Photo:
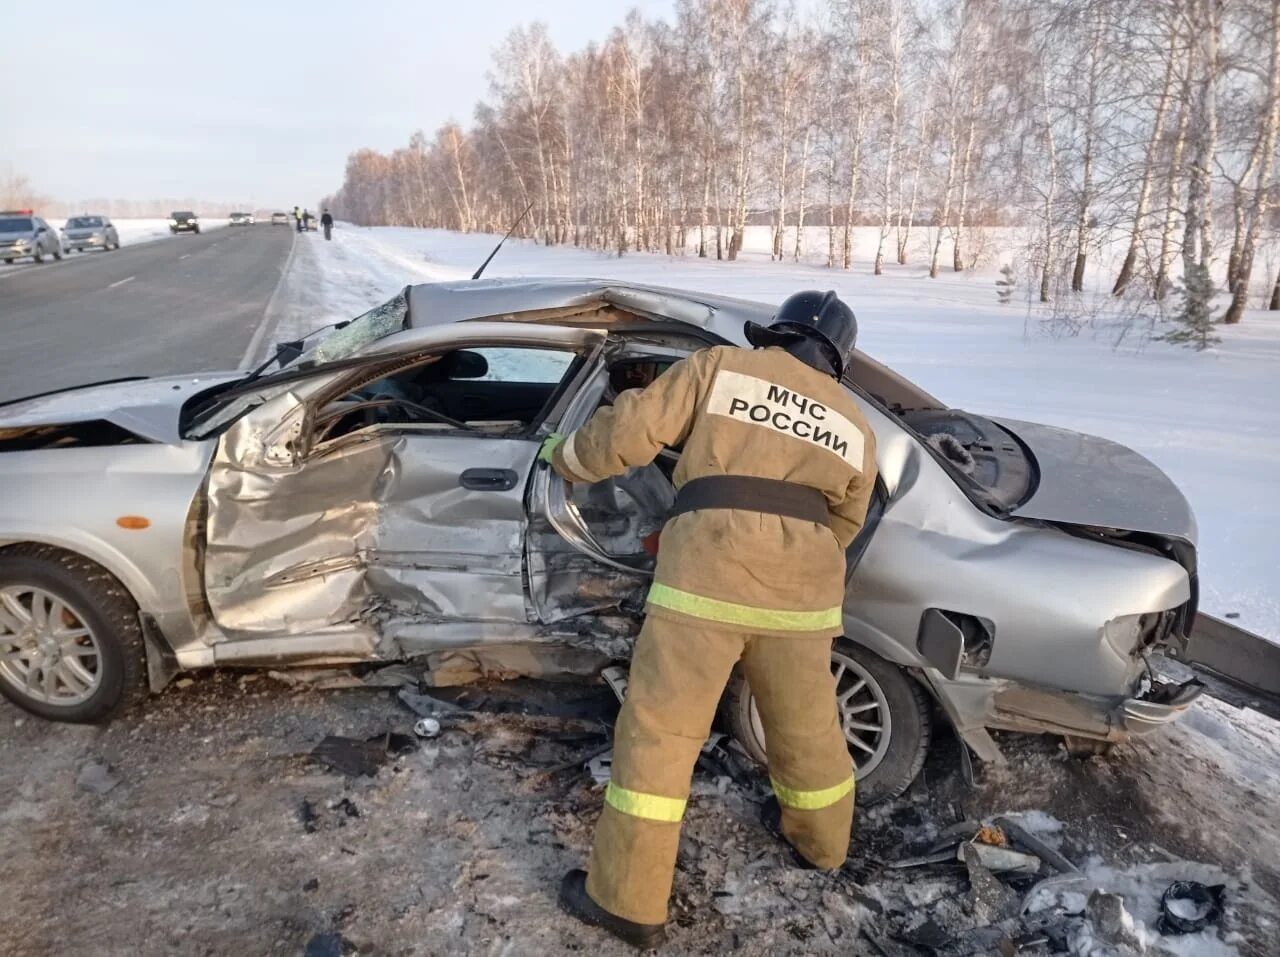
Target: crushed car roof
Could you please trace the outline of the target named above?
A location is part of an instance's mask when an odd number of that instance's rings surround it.
[[[415,285],[408,288],[409,313],[408,328],[417,328],[487,317],[512,317],[520,313],[591,305],[597,303],[612,305],[656,317],[695,325],[738,345],[747,345],[742,326],[748,320],[767,323],[776,309],[771,305],[717,295],[603,279],[521,278],[469,280]]]

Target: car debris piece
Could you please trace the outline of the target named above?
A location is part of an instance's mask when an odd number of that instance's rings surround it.
[[[401,689],[397,694],[398,700],[420,717],[427,717],[436,718],[444,714],[458,713],[465,710],[454,704],[434,696]]]
[[[970,849],[974,852],[979,863],[994,873],[1011,873],[1031,875],[1039,872],[1041,865],[1040,859],[1032,855],[989,844],[967,842],[961,844],[954,855],[956,860],[963,862],[967,861],[967,855]]]
[[[982,863],[979,848],[991,848],[995,846],[984,844],[962,844],[961,849],[970,882],[969,902],[975,921],[981,925],[992,925],[1016,917],[1020,908],[1020,896],[995,877],[991,869]]]
[[[1014,844],[1035,855],[1058,872],[1064,874],[1079,874],[1079,870],[1068,858],[1010,818],[1002,815],[994,820],[999,825]]]
[[[326,736],[310,752],[311,757],[328,768],[350,777],[365,776],[374,776],[389,756],[399,756],[416,750],[417,744],[412,736],[388,732],[365,740],[335,735]]]
[[[892,869],[904,869],[938,863],[948,862],[959,859],[953,847],[949,845],[944,849],[921,855],[913,856],[888,863],[888,867]]]
[[[623,667],[614,665],[605,668],[599,673],[614,693],[620,703],[624,701],[629,682],[629,671]]]
[[[299,807],[299,818],[302,824],[305,833],[315,833],[318,828],[317,818],[314,806],[311,801],[304,798]]]
[[[414,725],[414,732],[418,737],[430,739],[437,737],[441,731],[441,725],[439,720],[433,717],[421,717]]]
[[[611,771],[613,760],[612,746],[608,750],[591,758],[586,764],[588,772],[596,784],[607,784],[611,779]]]
[[[1161,913],[1157,926],[1160,933],[1168,935],[1194,933],[1203,929],[1206,925],[1217,922],[1223,912],[1225,889],[1224,885],[1208,886],[1195,881],[1174,881],[1163,893],[1160,901]]]
[[[1141,937],[1133,918],[1126,908],[1123,896],[1106,892],[1099,889],[1092,892],[1087,901],[1086,914],[1098,937],[1109,944],[1141,951]]]
[[[82,766],[77,776],[76,785],[78,790],[84,791],[101,795],[109,792],[119,784],[119,778],[112,773],[108,764],[92,761]]]

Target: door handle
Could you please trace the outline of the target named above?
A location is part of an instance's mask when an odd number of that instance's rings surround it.
[[[519,477],[516,471],[508,469],[480,468],[473,468],[462,471],[459,480],[461,486],[470,490],[487,491],[506,491],[515,488],[519,481]]]

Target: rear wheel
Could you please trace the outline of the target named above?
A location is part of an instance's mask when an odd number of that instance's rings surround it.
[[[60,248],[56,248],[53,254],[55,260],[60,261],[63,259],[63,252]]]
[[[929,699],[915,681],[893,664],[844,638],[833,644],[831,664],[835,678],[839,718],[855,767],[857,803],[869,806],[900,795],[914,780],[924,763],[931,736]],[[758,763],[767,764],[765,735],[751,691],[740,671],[736,671],[726,696],[725,715],[731,734]]]
[[[42,251],[37,247],[33,254],[33,262],[38,263],[44,263],[44,257]]]
[[[122,585],[101,567],[77,555],[46,546],[17,546],[0,551],[0,692],[25,710],[49,719],[72,722],[101,722],[146,696],[145,650],[136,605]]]

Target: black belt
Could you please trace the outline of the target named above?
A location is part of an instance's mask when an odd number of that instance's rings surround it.
[[[826,496],[818,489],[792,482],[754,477],[726,475],[703,477],[691,480],[680,488],[669,518],[688,512],[706,509],[735,509],[779,515],[830,526],[830,516]]]

